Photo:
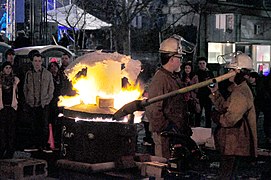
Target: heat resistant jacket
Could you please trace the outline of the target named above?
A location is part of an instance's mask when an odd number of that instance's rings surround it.
[[[215,133],[215,138],[216,148],[224,155],[252,156],[257,156],[257,142],[256,119],[255,110],[253,102],[253,96],[246,82],[242,82],[242,83],[234,87],[231,94],[226,101],[219,92],[209,96],[214,104],[216,109],[220,112],[217,120],[218,126]]]
[[[41,84],[41,92],[40,96],[41,100],[41,106],[44,107],[44,106],[49,104],[53,97],[54,88],[54,84],[52,75],[49,71],[42,67]],[[34,88],[33,71],[35,70],[30,70],[26,73],[24,87],[24,92],[26,103],[32,107],[34,107]]]
[[[153,132],[161,132],[167,128],[169,123],[170,122],[174,123],[179,129],[183,133],[191,133],[191,129],[188,125],[188,122],[186,113],[187,107],[183,100],[183,96],[184,95],[180,94],[175,96],[152,104],[146,107],[146,115],[149,120],[150,124],[150,130]],[[177,75],[175,75],[161,67],[155,74],[149,86],[148,93],[149,91],[149,98],[151,98],[165,94],[181,88],[181,84],[180,79]]]

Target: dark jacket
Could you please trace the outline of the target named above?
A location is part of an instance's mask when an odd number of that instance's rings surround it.
[[[188,121],[186,113],[187,111],[187,107],[183,99],[183,95],[180,94],[175,96],[152,104],[146,107],[146,115],[149,120],[150,124],[150,130],[153,132],[161,132],[166,129],[170,125],[168,124],[172,123],[177,126],[180,131],[185,134],[190,135],[191,131],[190,127],[188,125]],[[152,79],[151,84],[150,82],[148,93],[149,91],[149,98],[151,98],[165,94],[181,88],[180,78],[168,71],[163,68],[159,68]]]
[[[271,109],[271,72],[269,75],[263,78],[263,82],[261,83],[263,83],[261,87],[262,90],[260,94],[261,98],[263,102],[263,106],[262,110],[265,111],[270,111]]]
[[[24,36],[18,36],[15,40],[13,46],[14,48],[18,48],[27,47],[31,45],[30,40],[30,39]]]
[[[266,94],[264,93],[266,93],[264,87],[264,80],[261,76],[260,78],[256,80],[256,84],[255,85],[250,83],[248,84],[250,88],[254,98],[254,104],[256,112],[258,111],[262,111],[263,110],[265,105],[264,100],[265,102],[264,98],[268,98]]]
[[[199,69],[196,74],[198,77],[198,81],[201,82],[206,81],[206,80],[214,78],[214,74],[209,70],[207,69],[205,70],[201,70]],[[208,87],[201,87],[203,88],[199,88],[198,93],[198,97],[206,97],[207,95],[207,98],[210,93],[210,91]]]

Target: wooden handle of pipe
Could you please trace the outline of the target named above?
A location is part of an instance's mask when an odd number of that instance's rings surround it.
[[[207,80],[199,83],[188,86],[184,88],[179,89],[166,94],[161,95],[141,102],[141,106],[143,106],[144,107],[156,102],[160,101],[164,99],[166,99],[170,97],[175,96],[179,94],[182,94],[193,90],[207,86],[212,83],[215,82],[220,82],[230,78],[231,77],[232,77],[237,73],[234,71],[232,71],[228,73],[217,77],[212,79]]]

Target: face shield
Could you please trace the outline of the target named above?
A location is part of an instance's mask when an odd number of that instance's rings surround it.
[[[178,54],[182,54],[191,53],[194,51],[195,47],[196,46],[192,43],[188,41],[187,41],[181,36],[175,34],[173,35],[169,38],[173,38],[177,40],[178,42],[178,46],[177,51],[178,49]]]
[[[240,51],[236,51],[238,52],[235,52],[223,55],[219,55],[217,58],[218,63],[221,65],[225,68],[231,68],[238,69],[237,62],[237,56],[243,53]]]
[[[218,59],[219,64],[225,64],[225,66],[223,67],[234,69],[243,69],[252,70],[253,68],[253,60],[247,55],[246,54],[239,51],[237,52],[228,54],[219,56],[218,56],[217,60]]]

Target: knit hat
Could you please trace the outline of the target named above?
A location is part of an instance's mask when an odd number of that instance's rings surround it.
[[[12,67],[12,64],[10,62],[6,61],[2,64],[1,68],[2,72],[4,68],[9,65],[10,66]]]

